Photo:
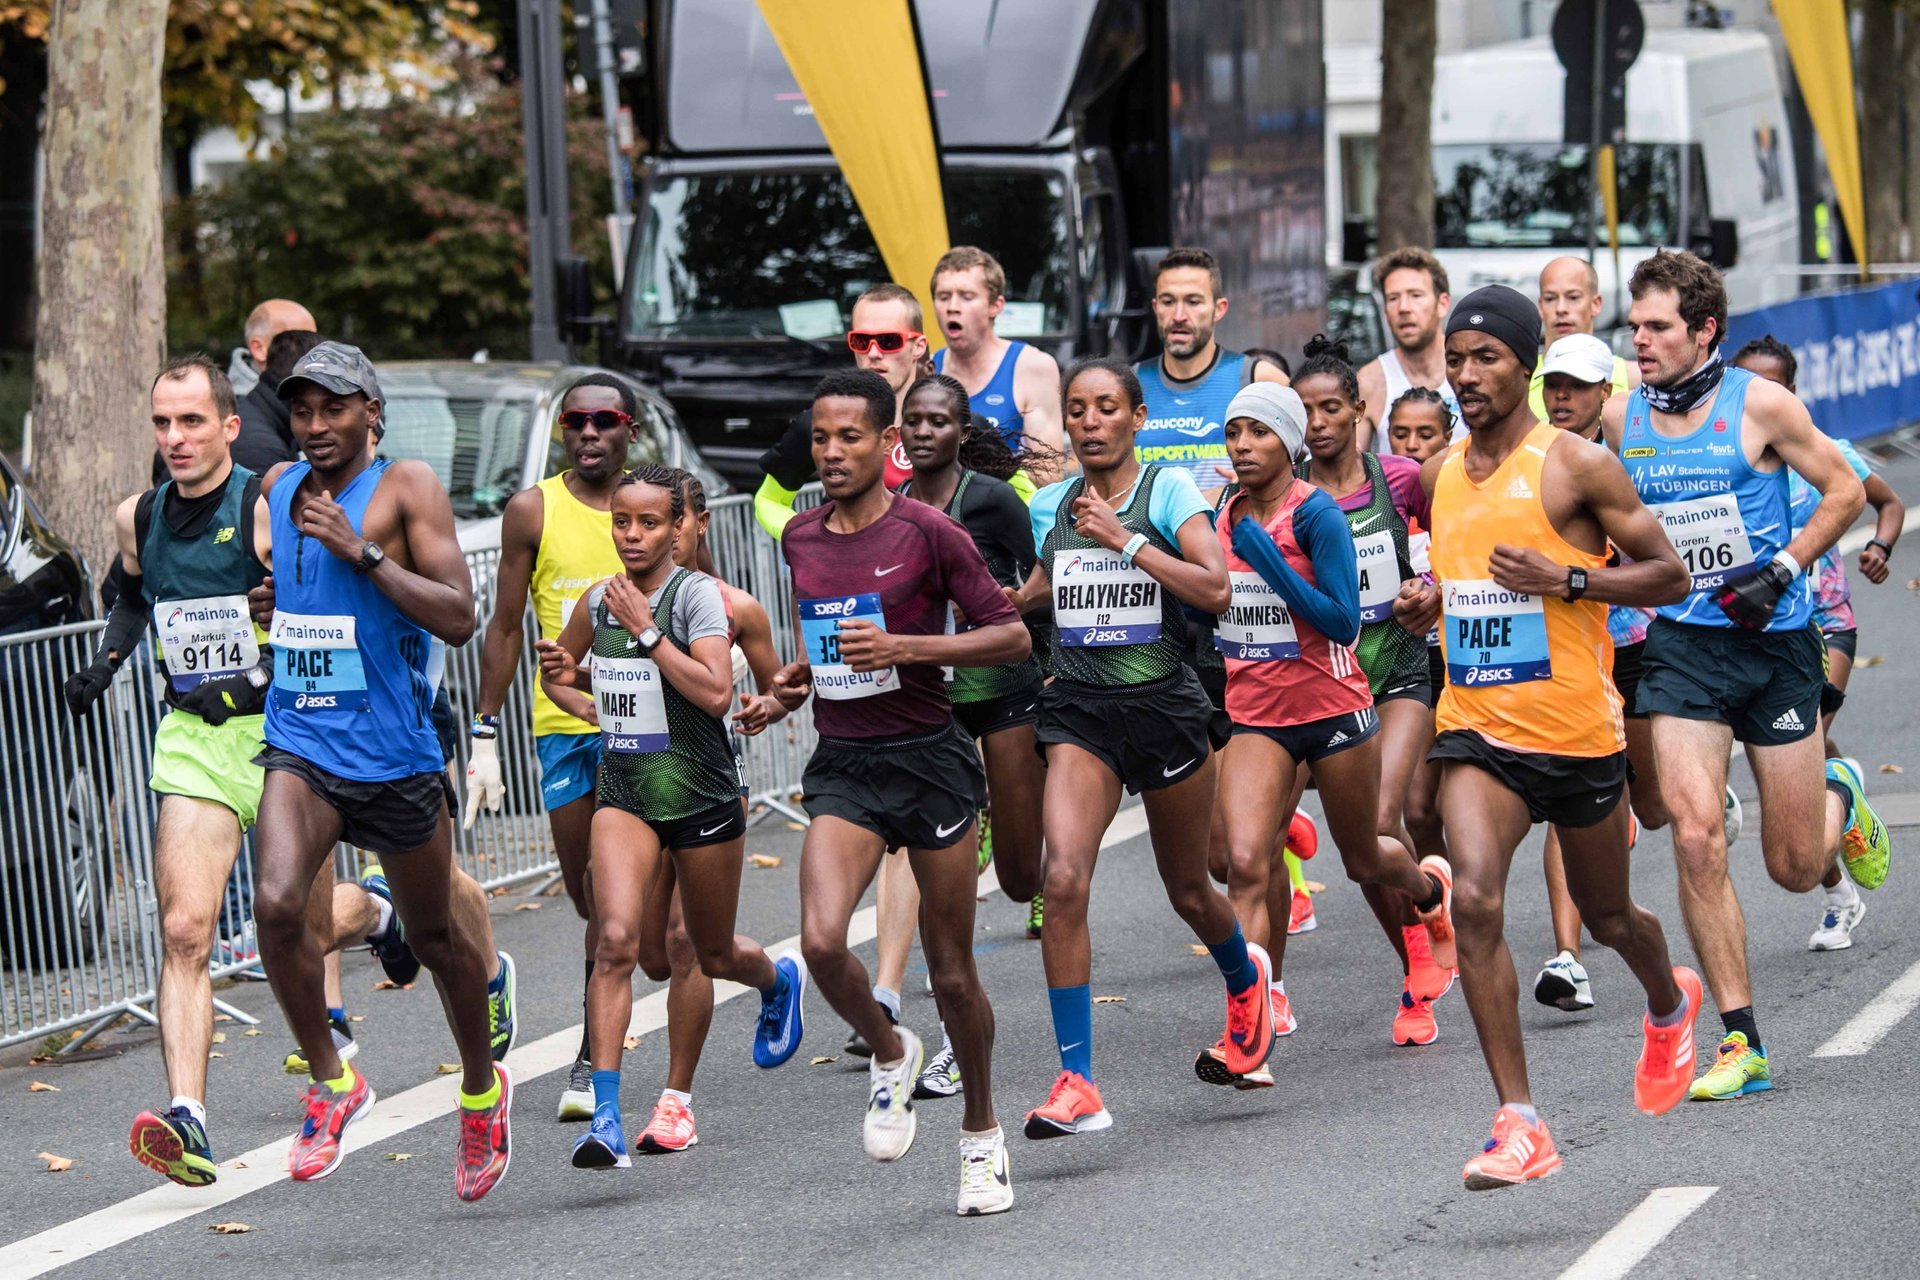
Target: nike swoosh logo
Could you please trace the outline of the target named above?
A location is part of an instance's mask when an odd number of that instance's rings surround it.
[[[1196,762],[1197,757],[1179,765],[1163,769],[1163,776],[1170,778],[1182,771]]]
[[[1064,1053],[1080,1046],[1083,1042],[1074,1042],[1070,1044],[1059,1046],[1059,1052]]]
[[[964,816],[949,827],[935,829],[936,838],[944,838],[952,834],[965,825],[968,820],[968,816]]]
[[[874,568],[874,576],[879,577],[884,577],[904,567],[904,564],[898,564],[886,569]]]
[[[1364,520],[1350,523],[1350,531],[1356,533],[1363,529],[1368,525],[1381,518],[1381,513],[1376,513]]]
[[[698,834],[702,836],[713,834],[724,829],[728,825],[727,821],[712,828],[700,831]]]

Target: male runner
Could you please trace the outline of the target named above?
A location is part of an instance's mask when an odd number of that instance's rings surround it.
[[[1000,431],[1011,449],[1042,448],[1052,451],[1061,461],[1035,462],[1032,479],[1037,484],[1051,483],[1063,474],[1065,448],[1060,405],[1060,368],[1052,356],[1021,341],[1002,338],[994,331],[994,321],[1004,308],[1006,280],[1003,268],[989,253],[972,246],[955,246],[940,258],[932,272],[931,293],[947,346],[934,355],[934,371],[951,373],[963,384],[975,409]]]
[[[1618,697],[1607,674],[1606,602],[1653,605],[1679,598],[1685,572],[1658,524],[1640,504],[1619,464],[1603,450],[1535,419],[1526,403],[1527,374],[1538,357],[1537,311],[1517,290],[1494,285],[1472,292],[1455,308],[1447,326],[1447,370],[1472,434],[1423,466],[1423,480],[1432,495],[1432,570],[1438,585],[1417,579],[1403,585],[1395,613],[1419,634],[1441,613],[1448,680],[1440,702],[1433,758],[1442,762],[1441,808],[1454,870],[1455,926],[1461,979],[1500,1102],[1487,1148],[1463,1170],[1468,1190],[1496,1189],[1551,1174],[1561,1163],[1551,1135],[1532,1105],[1518,1014],[1516,974],[1504,936],[1504,897],[1514,851],[1533,824],[1550,820],[1561,828],[1569,891],[1596,939],[1618,951],[1648,993],[1634,1101],[1647,1114],[1663,1114],[1684,1098],[1693,1069],[1692,1021],[1702,996],[1699,977],[1671,966],[1660,922],[1630,897],[1627,811],[1620,805],[1628,775]],[[1609,542],[1621,549],[1628,562],[1607,567]]]
[[[787,524],[781,546],[792,570],[802,657],[777,674],[773,691],[791,711],[813,694],[820,741],[802,780],[810,818],[801,867],[802,949],[808,969],[832,1006],[873,1047],[864,1146],[872,1158],[889,1162],[907,1154],[917,1128],[911,1093],[924,1061],[922,1043],[912,1031],[894,1026],[870,994],[866,971],[847,945],[850,916],[888,848],[904,846],[921,893],[921,939],[946,1028],[965,1079],[960,1214],[1000,1213],[1013,1204],[1004,1137],[993,1111],[990,1071],[993,1019],[971,957],[977,878],[974,819],[985,798],[985,778],[973,740],[955,722],[944,688],[942,666],[987,666],[1018,661],[1030,652],[1029,635],[962,525],[931,508],[885,489],[882,463],[896,442],[891,388],[877,373],[859,371],[829,375],[819,384],[814,401],[814,453],[827,501]],[[948,607],[969,620],[968,630],[947,635]]]
[[[1638,706],[1650,715],[1662,792],[1671,813],[1682,910],[1726,1029],[1717,1061],[1690,1091],[1695,1100],[1732,1098],[1771,1088],[1770,1064],[1755,1019],[1746,963],[1744,919],[1729,874],[1720,810],[1732,742],[1744,742],[1764,813],[1762,854],[1770,877],[1793,894],[1811,890],[1828,873],[1843,842],[1845,870],[1864,888],[1884,880],[1890,848],[1885,828],[1867,804],[1857,775],[1841,761],[1827,761],[1823,803],[1819,706],[1823,683],[1822,654],[1806,572],[1864,508],[1864,490],[1833,443],[1818,431],[1801,402],[1785,388],[1723,363],[1719,349],[1727,319],[1727,298],[1717,271],[1691,253],[1660,252],[1642,262],[1629,281],[1634,346],[1644,382],[1605,423],[1638,492],[1665,525],[1691,575],[1691,589],[1679,603],[1662,606],[1648,632]],[[1789,467],[1820,492],[1820,501],[1796,534],[1790,516]]]
[[[418,960],[434,975],[463,1064],[455,1193],[469,1202],[485,1196],[505,1173],[509,1160],[511,1078],[493,1059],[495,995],[507,996],[512,964],[505,957],[490,984],[485,900],[476,883],[452,868],[452,794],[431,722],[430,637],[462,645],[475,629],[470,577],[454,534],[451,505],[429,467],[374,458],[371,437],[382,407],[375,370],[357,348],[331,341],[314,348],[282,386],[306,460],[276,471],[265,485],[276,596],[272,630],[276,679],[266,714],[256,910],[262,959],[279,1003],[311,1068],[305,1118],[290,1147],[289,1167],[295,1181],[322,1178],[339,1166],[344,1129],[374,1103],[374,1091],[357,1069],[340,1062],[327,1025],[319,942],[308,921],[309,885],[340,839],[382,856],[397,915]]]
[[[1593,327],[1603,304],[1597,272],[1585,259],[1562,255],[1551,260],[1540,272],[1538,284],[1538,307],[1548,347],[1571,335],[1593,335]],[[1638,368],[1607,350],[1610,393],[1618,396],[1640,384]],[[1529,402],[1536,417],[1545,420],[1550,411],[1545,392],[1545,354],[1530,381]]]
[[[1441,326],[1450,302],[1448,273],[1429,251],[1407,246],[1380,257],[1373,269],[1374,283],[1381,292],[1394,346],[1358,369],[1358,392],[1365,409],[1355,429],[1359,451],[1391,452],[1391,446],[1384,429],[1385,415],[1410,387],[1426,387],[1438,391],[1454,415],[1456,440],[1466,433],[1447,376]]]

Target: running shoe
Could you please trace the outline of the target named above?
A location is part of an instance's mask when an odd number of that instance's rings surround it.
[[[1491,1137],[1480,1154],[1468,1162],[1463,1172],[1464,1183],[1467,1190],[1491,1190],[1517,1185],[1525,1181],[1547,1176],[1559,1169],[1562,1163],[1552,1138],[1544,1123],[1530,1123],[1512,1108],[1503,1107],[1496,1113]]]
[[[567,1086],[560,1095],[558,1110],[558,1119],[563,1122],[593,1119],[595,1114],[595,1096],[592,1083],[592,1068],[589,1062],[583,1059],[574,1061],[570,1069]]]
[[[917,1034],[903,1027],[897,1032],[905,1051],[901,1062],[890,1068],[882,1065],[876,1056],[869,1062],[870,1082],[869,1101],[863,1125],[863,1138],[866,1153],[882,1163],[897,1160],[908,1152],[915,1137],[917,1120],[912,1101],[913,1087],[925,1062],[924,1048]]]
[[[510,1113],[513,1088],[509,1068],[497,1062],[492,1065],[500,1094],[491,1106],[476,1110],[459,1106],[456,1175],[456,1194],[463,1201],[473,1202],[485,1197],[504,1177],[510,1164]]]
[[[641,1151],[650,1154],[667,1154],[683,1151],[698,1143],[694,1116],[689,1107],[677,1097],[663,1093],[637,1143]]]
[[[1290,937],[1314,931],[1318,926],[1311,893],[1303,889],[1296,889],[1292,896],[1287,931]]]
[[[779,1067],[788,1061],[798,1049],[804,1032],[803,1007],[808,978],[806,966],[797,952],[788,949],[775,962],[776,971],[786,980],[776,986],[780,994],[764,991],[752,1048],[753,1061],[759,1067],[769,1069]]]
[[[920,1100],[955,1096],[963,1091],[961,1074],[951,1044],[943,1043],[942,1047],[927,1063],[915,1082],[912,1097]]]
[[[1433,1001],[1416,998],[1412,993],[1409,980],[1403,980],[1403,991],[1392,1027],[1393,1043],[1403,1047],[1418,1047],[1433,1044],[1438,1038],[1437,1021],[1432,1009]]]
[[[1536,979],[1534,993],[1537,1002],[1569,1012],[1589,1010],[1595,1006],[1589,976],[1577,957],[1571,951],[1563,950],[1543,966]]]
[[[1270,996],[1275,1038],[1283,1038],[1294,1033],[1298,1027],[1297,1019],[1292,1008],[1290,999],[1284,992],[1270,988]]]
[[[571,1158],[572,1167],[583,1169],[629,1168],[631,1164],[618,1107],[610,1104],[593,1112],[591,1128],[575,1141]]]
[[[390,910],[387,928],[365,939],[389,980],[401,986],[409,985],[417,979],[421,966],[404,937],[404,930],[393,904],[392,894],[381,865],[371,861],[360,874],[359,883],[366,892],[384,901]]]
[[[180,1185],[190,1187],[206,1186],[216,1182],[216,1169],[205,1128],[185,1106],[174,1106],[163,1114],[150,1110],[141,1112],[134,1121],[130,1137],[130,1151],[140,1163]]]
[[[1227,993],[1226,1005],[1225,1064],[1235,1075],[1244,1075],[1264,1063],[1271,1053],[1274,1030],[1273,1007],[1270,995],[1271,981],[1271,961],[1265,949],[1255,944],[1247,944],[1247,949],[1257,971],[1255,982],[1241,993]]]
[[[1694,1020],[1703,1000],[1703,986],[1699,974],[1686,966],[1675,966],[1673,974],[1684,1001],[1684,1019],[1671,1026],[1655,1026],[1649,1014],[1643,1014],[1643,1050],[1636,1069],[1634,1090],[1636,1107],[1646,1115],[1662,1115],[1686,1098],[1692,1079],[1695,1059]]]
[[[1451,918],[1451,903],[1453,888],[1453,875],[1450,865],[1446,859],[1437,855],[1429,855],[1418,862],[1420,869],[1439,882],[1442,892],[1441,902],[1431,909],[1417,913],[1428,931],[1433,963],[1446,971],[1457,969],[1456,941]]]
[[[354,1058],[357,1054],[358,1046],[349,1024],[343,1019],[329,1019],[330,1032],[337,1056],[343,1064]],[[283,1070],[288,1074],[309,1075],[310,1064],[297,1044],[283,1061]]]
[[[997,1125],[991,1133],[982,1135],[962,1134],[959,1141],[963,1175],[956,1209],[959,1216],[981,1216],[1005,1212],[1015,1202],[1010,1180],[1009,1161],[1002,1128]]]
[[[1848,949],[1853,945],[1852,932],[1866,912],[1866,902],[1856,895],[1851,903],[1838,903],[1829,897],[1824,901],[1820,924],[1809,939],[1808,947],[1810,951],[1834,951]]]
[[[1317,824],[1312,815],[1302,810],[1296,809],[1289,823],[1284,849],[1302,863],[1312,859],[1317,852],[1319,836]]]
[[[504,978],[498,992],[490,990],[488,998],[491,1036],[491,1055],[495,1063],[503,1060],[512,1049],[517,1040],[516,999],[516,968],[512,956],[502,950],[496,952],[498,967],[497,976]]]
[[[1744,1032],[1735,1031],[1728,1034],[1720,1044],[1714,1065],[1691,1085],[1687,1095],[1690,1100],[1729,1100],[1748,1094],[1772,1090],[1770,1067],[1764,1052],[1751,1046]]]
[[[982,808],[978,813],[977,874],[983,873],[991,862],[993,854],[993,840],[988,809]]]
[[[1852,818],[1842,837],[1842,865],[1847,875],[1861,888],[1872,890],[1883,885],[1888,872],[1891,849],[1890,837],[1884,824],[1866,800],[1863,780],[1857,771],[1843,760],[1835,759],[1826,761],[1826,778],[1844,787],[1851,802]]]
[[[1408,957],[1411,989],[1417,999],[1436,1001],[1450,991],[1456,976],[1456,969],[1442,969],[1434,960],[1431,943],[1427,928],[1421,924],[1401,928]]]
[[[1743,829],[1744,815],[1742,803],[1729,784],[1725,790],[1723,804],[1723,828],[1726,845],[1730,848],[1738,839]]]
[[[376,1102],[376,1094],[364,1077],[349,1065],[346,1070],[352,1078],[349,1088],[337,1093],[325,1083],[312,1082],[307,1091],[303,1123],[293,1139],[288,1156],[290,1177],[297,1182],[323,1179],[339,1166],[344,1154],[343,1137],[348,1126],[367,1111]]]
[[[1089,1080],[1075,1072],[1063,1070],[1053,1084],[1046,1104],[1028,1113],[1024,1126],[1025,1137],[1036,1140],[1101,1131],[1111,1128],[1114,1120],[1105,1108],[1097,1087]]]
[[[847,1055],[871,1059],[872,1049],[857,1031],[851,1031],[843,1050]],[[899,1026],[899,1018],[889,1006],[877,1000],[875,1002],[886,1016],[890,1025]]]
[[[1036,894],[1030,902],[1025,935],[1031,940],[1038,940],[1041,936],[1044,920],[1044,900],[1042,895]]]
[[[1269,1062],[1244,1075],[1237,1075],[1226,1068],[1224,1036],[1212,1046],[1197,1056],[1194,1065],[1196,1076],[1204,1082],[1221,1086],[1229,1086],[1244,1091],[1273,1087],[1274,1081]]]

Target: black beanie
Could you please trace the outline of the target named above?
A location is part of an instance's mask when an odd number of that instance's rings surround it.
[[[1512,287],[1497,284],[1482,287],[1469,293],[1455,305],[1447,323],[1445,332],[1449,336],[1464,329],[1484,332],[1510,348],[1529,371],[1539,362],[1541,323],[1537,305]]]

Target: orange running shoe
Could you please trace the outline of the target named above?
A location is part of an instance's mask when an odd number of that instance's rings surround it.
[[[652,1154],[680,1152],[698,1143],[694,1115],[688,1107],[676,1097],[664,1094],[654,1108],[650,1121],[637,1140],[638,1150]]]
[[[1275,1083],[1269,1064],[1264,1064],[1246,1075],[1236,1075],[1225,1068],[1225,1042],[1223,1037],[1212,1046],[1197,1056],[1194,1064],[1196,1076],[1204,1082],[1221,1086],[1229,1086],[1244,1091],[1273,1087]]]
[[[1636,1069],[1634,1090],[1636,1107],[1647,1115],[1662,1115],[1685,1098],[1692,1082],[1695,1060],[1694,1021],[1703,999],[1702,979],[1693,969],[1677,965],[1673,972],[1683,997],[1685,1016],[1678,1024],[1664,1027],[1654,1025],[1649,1014],[1643,1014],[1643,1050]]]
[[[1435,963],[1427,928],[1422,925],[1403,926],[1402,931],[1409,962],[1410,989],[1417,1000],[1436,1001],[1449,992],[1458,971],[1441,968]]]
[[[1491,1137],[1480,1154],[1468,1162],[1463,1171],[1464,1186],[1470,1190],[1500,1189],[1553,1174],[1562,1163],[1552,1138],[1544,1123],[1529,1123],[1515,1110],[1504,1106],[1496,1112]]]
[[[1458,968],[1454,929],[1451,920],[1451,903],[1453,887],[1453,876],[1450,865],[1444,857],[1429,855],[1418,862],[1420,869],[1440,882],[1442,890],[1441,902],[1429,911],[1422,911],[1418,914],[1428,933],[1433,961],[1440,969],[1451,970]]]
[[[1438,1039],[1437,1022],[1432,1010],[1432,1001],[1415,997],[1411,987],[1411,979],[1403,982],[1403,991],[1393,1024],[1392,1032],[1394,1044],[1406,1047],[1429,1046]]]
[[[1063,1070],[1053,1083],[1046,1105],[1027,1113],[1024,1129],[1026,1138],[1037,1140],[1107,1130],[1114,1121],[1105,1108],[1097,1087],[1089,1080],[1075,1072]]]
[[[1289,937],[1314,931],[1317,927],[1317,920],[1314,909],[1312,895],[1303,889],[1296,889],[1293,894],[1290,909],[1290,916],[1287,930]]]
[[[1298,1023],[1292,1009],[1289,997],[1284,993],[1270,988],[1270,997],[1272,1006],[1273,1032],[1275,1038],[1281,1038],[1292,1035],[1297,1029]]]
[[[336,1092],[322,1082],[311,1083],[306,1096],[306,1110],[301,1128],[293,1138],[288,1157],[290,1178],[299,1181],[317,1180],[327,1176],[338,1166],[344,1155],[343,1139],[347,1127],[373,1105],[377,1097],[364,1076],[347,1064],[353,1082],[344,1092]]]
[[[492,1064],[499,1095],[491,1105],[480,1109],[470,1109],[463,1105],[458,1107],[458,1135],[456,1153],[456,1194],[462,1201],[475,1202],[486,1196],[505,1175],[510,1164],[510,1116],[513,1088],[508,1067],[498,1062]]]
[[[1246,990],[1238,994],[1229,992],[1226,999],[1225,1063],[1235,1075],[1245,1075],[1265,1063],[1271,1051],[1274,1034],[1273,1008],[1269,995],[1271,979],[1271,961],[1265,949],[1255,944],[1247,944],[1247,950],[1256,970],[1256,979]]]
[[[1312,815],[1296,809],[1289,823],[1285,845],[1285,849],[1303,863],[1312,859],[1317,852],[1319,836],[1317,825]]]

